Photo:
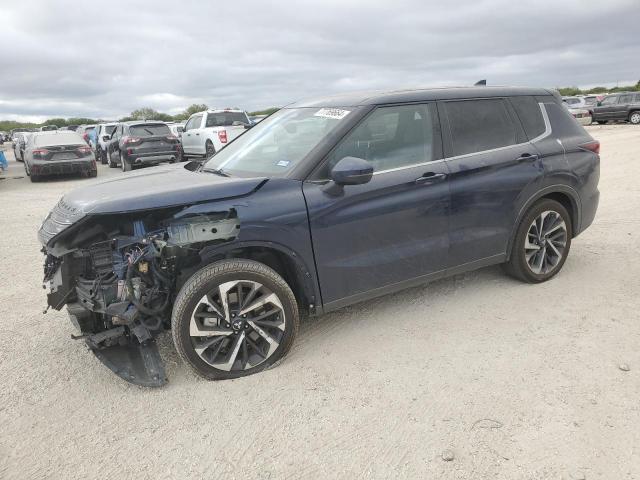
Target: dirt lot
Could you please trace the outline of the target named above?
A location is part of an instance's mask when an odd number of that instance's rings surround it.
[[[82,344],[69,339],[74,331],[64,312],[41,313],[46,301],[41,285],[42,260],[35,234],[42,218],[65,191],[95,180],[68,179],[32,184],[25,178],[0,180],[0,260],[0,479],[65,478],[198,478],[281,479],[285,478],[592,479],[640,479],[640,297],[640,127],[615,125],[589,128],[602,144],[601,205],[594,225],[575,240],[562,274],[544,285],[529,286],[503,276],[499,268],[489,268],[392,295],[316,319],[304,320],[296,346],[280,367],[245,379],[213,383],[196,378],[177,358],[169,335],[161,338],[161,352],[166,360],[170,382],[164,389],[150,390],[128,385],[104,368]],[[12,177],[24,172],[8,150]],[[100,167],[99,179],[122,172]],[[453,451],[454,461],[442,460],[444,450]]]

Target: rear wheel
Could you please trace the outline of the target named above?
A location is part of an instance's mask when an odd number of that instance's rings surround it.
[[[210,140],[207,140],[205,145],[206,151],[206,158],[210,158],[212,156],[216,153],[215,148],[213,144]]]
[[[108,161],[108,166],[111,168],[117,168],[117,165],[114,161],[113,163],[112,153],[108,151],[107,150],[106,154]]]
[[[511,257],[504,267],[506,272],[512,276],[528,283],[539,283],[550,279],[560,271],[568,255],[571,246],[572,230],[571,219],[566,209],[559,202],[549,199],[544,199],[532,206],[522,220],[518,228],[512,248]]]
[[[121,166],[123,172],[127,172],[132,170],[132,165],[126,161],[121,152],[119,155]]]
[[[172,318],[172,333],[175,346],[182,359],[204,378],[216,380],[241,377],[262,371],[284,357],[289,350],[297,333],[299,324],[298,308],[294,295],[285,280],[269,267],[256,261],[236,259],[219,261],[203,268],[192,276],[181,289],[175,301]]]
[[[633,111],[635,112],[631,112],[629,116],[629,122],[632,124],[636,125],[640,124],[640,111]]]

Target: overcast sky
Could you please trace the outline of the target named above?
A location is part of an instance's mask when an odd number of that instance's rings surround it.
[[[640,79],[639,0],[546,0],[360,1],[338,0],[273,2],[249,0],[204,1],[172,0],[122,1],[0,0],[0,119],[41,120],[50,117],[86,116],[115,119],[145,105],[174,115],[195,102],[220,107],[235,106],[251,110],[283,105],[301,98],[342,91],[415,86],[471,84],[484,77],[492,84],[547,86],[586,86],[634,83]]]

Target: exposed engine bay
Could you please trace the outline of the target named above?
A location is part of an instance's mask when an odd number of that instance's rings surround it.
[[[173,215],[180,209],[171,210],[163,209],[142,214],[101,215],[98,222],[89,217],[75,228],[70,228],[57,236],[54,244],[43,248],[46,255],[44,285],[50,288],[47,305],[59,311],[66,304],[71,319],[82,334],[73,338],[83,339],[98,358],[113,371],[127,381],[146,386],[160,386],[168,381],[154,339],[157,334],[170,327],[172,305],[179,288],[182,274],[200,264],[200,253],[203,247],[231,241],[239,234],[240,224],[235,210],[182,217]]]

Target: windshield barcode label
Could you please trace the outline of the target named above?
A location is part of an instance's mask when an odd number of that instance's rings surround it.
[[[340,109],[330,108],[323,108],[314,114],[314,116],[321,117],[337,119],[342,119],[348,115],[350,111]]]

